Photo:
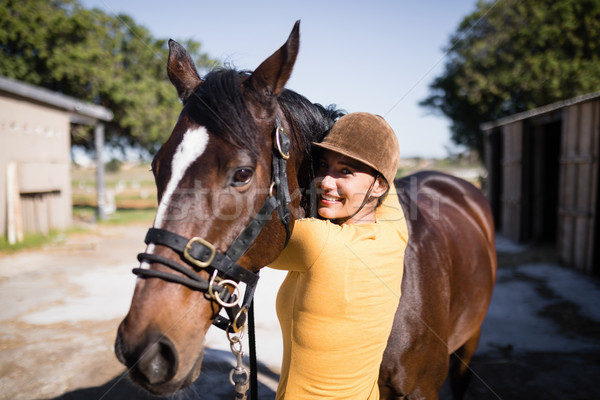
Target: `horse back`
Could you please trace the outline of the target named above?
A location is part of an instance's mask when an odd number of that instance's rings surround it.
[[[457,349],[482,322],[490,300],[496,273],[496,256],[494,242],[494,223],[489,203],[481,191],[469,183],[459,178],[438,172],[425,171],[408,176],[397,182],[399,198],[407,219],[409,238],[405,261],[405,272],[407,279],[419,281],[418,287],[436,286],[442,293],[441,298],[448,306],[448,345],[450,353]],[[428,293],[418,293],[419,296],[428,296]]]
[[[438,172],[420,172],[395,181],[398,195],[406,217],[409,237],[405,255],[402,294],[393,327],[383,359],[380,377],[380,387],[397,394],[418,393],[427,398],[437,393],[447,374],[449,356],[479,331],[490,301],[496,273],[496,257],[494,245],[494,224],[489,203],[480,190],[464,180]],[[421,382],[428,382],[429,388],[422,387]]]

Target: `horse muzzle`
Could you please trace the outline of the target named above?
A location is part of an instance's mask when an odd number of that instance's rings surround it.
[[[177,350],[173,342],[166,336],[156,333],[149,334],[137,343],[131,344],[124,339],[121,325],[115,343],[115,353],[118,360],[127,367],[130,379],[135,383],[155,395],[168,395],[190,385],[199,375],[203,357],[201,355],[196,363],[186,376],[180,379],[176,378],[179,366],[179,358]]]

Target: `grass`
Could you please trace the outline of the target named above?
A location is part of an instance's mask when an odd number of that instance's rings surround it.
[[[73,206],[73,218],[77,220],[92,222],[94,221],[100,224],[115,225],[124,225],[132,223],[147,223],[151,224],[156,213],[156,208],[140,208],[118,209],[113,213],[107,215],[105,220],[100,221],[96,221],[96,208],[91,206]]]
[[[147,222],[148,224],[152,224],[156,213],[156,208],[149,208],[145,209],[119,209],[114,213],[108,216],[106,220],[100,223],[115,225],[126,225],[124,224]]]
[[[157,198],[155,194],[148,197],[142,197],[136,194],[129,194],[127,195],[118,195],[114,197],[114,202],[118,210],[119,209],[134,209],[138,208],[143,209],[149,209],[157,207]],[[72,202],[75,207],[96,207],[97,201],[95,193],[87,194],[74,193],[72,196]]]
[[[62,241],[66,236],[66,232],[57,230],[54,230],[45,235],[40,233],[28,234],[24,236],[24,240],[13,245],[9,244],[7,237],[0,237],[0,253],[14,253],[22,250],[41,247],[48,244]]]

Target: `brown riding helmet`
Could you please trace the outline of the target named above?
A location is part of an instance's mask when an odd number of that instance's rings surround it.
[[[400,152],[397,138],[393,130],[383,117],[365,112],[354,112],[341,117],[333,126],[330,132],[321,143],[313,143],[315,147],[331,150],[358,161],[374,169],[385,178],[388,184],[392,184],[398,169]]]

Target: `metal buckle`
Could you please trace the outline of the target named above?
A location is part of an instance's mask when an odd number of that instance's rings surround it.
[[[282,149],[281,142],[280,133],[286,136],[287,139],[287,135],[284,129],[280,126],[277,126],[275,134],[275,138],[276,146],[282,158],[285,160],[289,159],[290,156],[289,151],[289,149],[287,153],[284,153]]]
[[[183,252],[184,258],[192,264],[200,268],[204,268],[210,265],[214,259],[216,252],[214,245],[202,238],[198,237],[194,237],[188,241]],[[189,252],[192,248],[194,243],[198,242],[208,248],[211,252],[210,256],[207,261],[202,261],[195,258],[190,255]]]

